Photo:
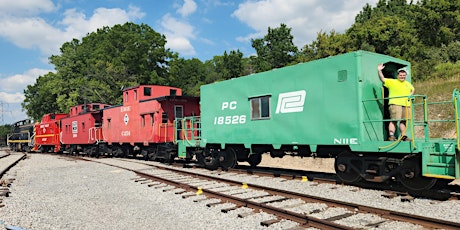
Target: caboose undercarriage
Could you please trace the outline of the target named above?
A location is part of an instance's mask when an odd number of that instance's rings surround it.
[[[396,181],[400,183],[410,191],[421,191],[430,189],[437,183],[438,179],[430,177],[424,177],[422,174],[422,158],[420,154],[405,154],[369,153],[357,153],[352,151],[345,147],[324,146],[320,147],[313,153],[307,150],[308,148],[289,148],[287,145],[280,149],[274,149],[268,146],[260,145],[250,149],[246,148],[242,145],[228,145],[225,149],[221,149],[219,145],[208,145],[205,149],[194,150],[197,160],[208,169],[216,169],[220,167],[224,170],[236,166],[238,162],[247,162],[252,166],[257,166],[261,161],[263,153],[272,157],[282,157],[286,155],[306,157],[315,156],[335,158],[334,168],[339,179],[344,183],[353,184],[363,181],[378,183],[383,183]]]
[[[422,166],[421,156],[413,154],[409,155],[394,156],[390,157],[386,154],[357,154],[350,151],[345,151],[337,155],[334,166],[337,175],[344,183],[356,183],[362,180],[379,183],[391,181],[399,181],[403,186],[412,191],[419,191],[431,189],[436,184],[437,180],[436,178],[423,177],[422,172]]]
[[[137,144],[133,145],[125,143],[121,144],[109,144],[102,142],[90,145],[70,145],[66,148],[66,152],[72,155],[86,155],[91,157],[95,157],[104,156],[104,155],[122,158],[131,157],[139,157],[143,159],[148,160],[163,162],[172,162],[177,155],[177,147],[172,143],[150,143],[149,145]]]

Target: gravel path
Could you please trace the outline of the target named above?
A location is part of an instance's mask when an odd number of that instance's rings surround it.
[[[237,218],[237,214],[229,214],[221,213],[219,205],[210,209],[202,202],[193,202],[193,198],[184,199],[172,192],[162,192],[162,189],[154,189],[140,183],[135,183],[132,179],[136,177],[134,173],[128,172],[112,167],[84,161],[71,161],[55,156],[50,155],[30,154],[28,159],[22,161],[4,177],[12,177],[16,179],[10,187],[10,197],[3,198],[4,207],[0,209],[0,227],[11,226],[30,229],[170,229],[268,229],[261,226],[259,220]]]
[[[10,197],[3,198],[3,202],[6,206],[0,209],[0,228],[9,225],[30,229],[281,229],[279,225],[273,225],[267,228],[260,225],[261,219],[266,219],[268,214],[262,213],[243,218],[236,217],[240,213],[245,213],[250,210],[244,208],[221,214],[220,209],[228,207],[229,203],[208,208],[206,203],[216,203],[213,199],[202,200],[203,196],[195,195],[183,200],[180,195],[174,194],[175,190],[162,193],[162,188],[149,187],[145,184],[134,182],[135,174],[113,167],[91,162],[70,160],[54,155],[29,154],[28,159],[22,161],[4,177],[16,178],[10,188]],[[275,187],[315,195],[320,194],[325,197],[385,208],[397,211],[405,211],[421,215],[453,221],[459,221],[460,211],[460,201],[434,201],[422,199],[415,199],[410,202],[401,202],[400,198],[387,199],[381,196],[383,192],[357,188],[350,186],[338,186],[313,182],[300,182],[296,180],[287,180],[279,178],[259,177],[252,175],[237,175],[233,173],[201,170],[205,174],[209,174],[248,183]],[[134,167],[140,170],[150,168],[135,161],[130,162],[107,158],[98,161]],[[379,226],[383,229],[416,229],[411,227]],[[159,163],[148,162],[154,166]],[[312,208],[303,206],[297,208]],[[182,169],[186,171],[193,169]]]

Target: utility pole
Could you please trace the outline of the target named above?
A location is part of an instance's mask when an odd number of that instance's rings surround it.
[[[5,103],[1,101],[0,102],[0,117],[1,125],[4,125],[4,113],[7,112],[12,112],[10,111],[5,111],[4,108],[4,104],[8,104],[9,103]]]
[[[4,109],[3,104],[5,103],[1,102],[0,101],[1,109],[1,125],[4,125]]]

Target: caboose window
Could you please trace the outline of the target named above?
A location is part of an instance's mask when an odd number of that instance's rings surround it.
[[[100,109],[100,105],[99,104],[95,104],[94,106],[93,104],[93,109],[95,110],[99,110]]]
[[[251,119],[254,120],[262,119],[266,119],[270,118],[270,99],[269,101],[270,96],[261,96],[263,97],[252,98],[250,99],[251,107]]]
[[[162,115],[162,123],[167,123],[168,121],[168,117],[166,112],[163,112]]]
[[[144,96],[151,96],[151,88],[149,87],[144,87]]]
[[[183,118],[183,106],[179,105],[177,106],[175,106],[175,116],[176,120],[178,118]]]
[[[124,96],[125,94],[124,98],[124,101],[127,102],[128,102],[128,92],[125,92]]]
[[[134,90],[134,99],[136,102],[137,98],[137,90]]]

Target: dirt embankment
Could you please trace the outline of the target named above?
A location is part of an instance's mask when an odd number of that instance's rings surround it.
[[[291,169],[306,170],[322,172],[326,172],[335,173],[334,166],[334,158],[319,158],[303,157],[305,158],[298,157],[286,156],[282,158],[273,158],[266,154],[264,154],[261,162],[258,166],[269,167],[287,168]],[[240,162],[238,163],[245,165],[248,163]]]

